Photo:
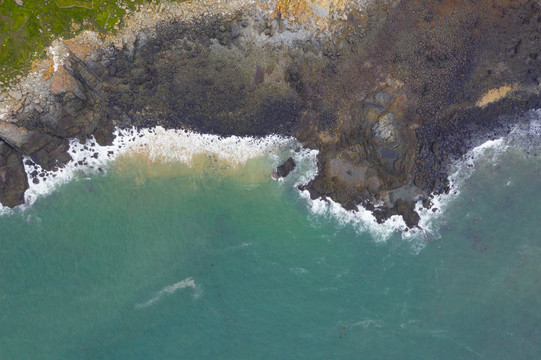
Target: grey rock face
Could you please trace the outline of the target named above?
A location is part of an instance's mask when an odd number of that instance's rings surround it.
[[[5,206],[12,207],[24,203],[24,193],[28,186],[27,179],[22,160],[22,155],[4,142],[0,140],[0,203]]]

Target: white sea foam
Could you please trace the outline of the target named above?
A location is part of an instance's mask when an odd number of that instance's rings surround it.
[[[171,285],[167,286],[161,290],[156,293],[152,298],[142,304],[138,304],[134,307],[138,309],[141,308],[145,308],[152,305],[158,301],[164,296],[172,295],[178,290],[182,289],[187,288],[197,289],[198,287],[195,282],[191,277],[190,277]],[[197,292],[193,295],[197,298],[200,294],[200,292]]]
[[[291,273],[296,274],[294,275],[299,275],[308,273],[308,270],[304,268],[300,267],[293,267],[289,269]]]
[[[337,221],[339,226],[353,226],[358,232],[369,233],[376,242],[381,242],[386,241],[392,234],[401,233],[404,239],[413,239],[418,230],[413,229],[406,232],[407,227],[402,217],[397,215],[391,217],[383,223],[378,223],[376,219],[370,211],[359,205],[359,211],[349,211],[345,209],[339,204],[328,198],[324,199],[311,199],[308,190],[300,191],[301,197],[306,200],[313,214],[317,216]]]
[[[350,225],[360,232],[368,232],[377,241],[385,241],[394,233],[398,233],[402,232],[404,238],[414,238],[413,234],[416,234],[420,230],[410,230],[407,232],[403,232],[407,227],[401,216],[393,216],[382,224],[379,224],[371,212],[359,205],[359,211],[349,211],[345,209],[339,204],[330,199],[311,199],[308,190],[299,190],[300,196],[307,204],[311,211],[316,217],[320,217],[337,221],[340,226]],[[294,186],[305,185],[317,176],[318,172],[317,161],[318,150],[304,149],[293,154],[296,165],[293,176]]]
[[[452,165],[449,177],[450,186],[450,190],[448,194],[437,195],[432,198],[432,206],[428,209],[423,208],[420,202],[416,204],[416,208],[421,218],[419,225],[426,239],[429,240],[439,237],[439,226],[442,222],[442,219],[449,204],[460,196],[462,186],[471,176],[475,171],[478,165],[483,164],[489,164],[493,166],[497,166],[502,155],[506,152],[512,149],[516,149],[525,156],[529,156],[529,153],[537,151],[541,148],[541,109],[528,112],[526,121],[517,124],[507,136],[497,139],[488,141],[472,149]]]
[[[272,135],[262,138],[232,136],[228,137],[222,137],[214,135],[201,134],[180,130],[166,130],[160,127],[152,129],[134,130],[122,133],[119,138],[122,154],[141,155],[152,161],[181,162],[189,165],[196,154],[205,154],[227,162],[233,166],[245,164],[248,160],[265,155],[269,155],[289,144],[293,143],[295,139]]]
[[[359,232],[368,233],[378,242],[386,241],[393,234],[401,234],[402,239],[409,241],[412,245],[413,250],[417,253],[430,241],[440,237],[439,228],[448,205],[460,195],[460,190],[464,182],[468,180],[475,170],[477,165],[481,163],[497,165],[501,155],[511,148],[519,148],[527,157],[530,152],[541,149],[541,109],[529,112],[527,121],[519,124],[505,137],[494,140],[490,140],[474,148],[453,164],[449,175],[450,187],[449,193],[433,196],[431,208],[425,209],[420,200],[416,205],[416,209],[420,216],[419,227],[405,231],[407,227],[401,216],[393,216],[380,225],[371,212],[359,205],[359,211],[347,211],[339,204],[329,199],[311,199],[308,191],[301,191],[300,195],[308,204],[313,214],[317,216],[334,220],[341,226],[352,226]],[[306,175],[299,183],[306,184],[317,175],[317,168],[315,160],[308,159],[311,164],[312,168],[306,171]]]
[[[29,188],[25,194],[25,206],[33,204],[39,197],[50,193],[60,185],[76,179],[84,178],[88,175],[106,172],[109,163],[121,156],[136,157],[141,158],[149,162],[179,162],[190,166],[197,155],[204,155],[222,162],[233,168],[244,164],[249,160],[263,156],[269,157],[275,166],[279,164],[281,151],[290,151],[298,145],[296,139],[275,135],[270,135],[262,138],[229,136],[224,137],[181,130],[166,130],[161,127],[149,129],[140,129],[116,130],[113,144],[109,146],[100,146],[94,139],[90,139],[83,143],[77,139],[71,139],[69,153],[73,160],[57,171],[46,171],[26,157],[24,161],[29,183]],[[40,182],[34,184],[34,177]]]
[[[421,202],[416,203],[416,209],[421,218],[419,223],[420,231],[428,242],[429,241],[439,238],[439,226],[449,204],[460,195],[462,186],[471,176],[480,162],[489,162],[495,165],[502,154],[507,150],[509,146],[506,137],[494,140],[490,140],[477,147],[474,148],[453,164],[450,174],[448,177],[450,190],[448,194],[435,195],[431,200],[432,204],[429,208],[424,208]]]
[[[420,226],[429,240],[433,238],[439,237],[439,225],[447,207],[454,200],[460,196],[462,186],[471,176],[475,171],[478,165],[483,164],[489,164],[493,166],[497,166],[501,157],[504,153],[513,149],[525,156],[541,151],[541,109],[527,112],[525,121],[521,122],[514,127],[507,136],[497,139],[488,141],[474,148],[453,164],[449,175],[450,189],[449,194],[443,194],[433,197],[432,201],[433,205],[428,209],[423,208],[421,203],[417,203],[416,207],[421,217]]]
[[[355,327],[359,326],[365,329],[372,327],[378,328],[382,328],[384,326],[384,322],[380,320],[374,319],[364,319],[366,320],[361,320],[357,322],[350,325],[351,327]]]
[[[0,216],[11,213],[12,211],[11,209],[7,207],[2,205],[1,203],[0,205]]]
[[[245,164],[248,160],[263,156],[272,160],[272,166],[278,165],[289,156],[293,157],[297,165],[292,174],[284,184],[296,186],[306,184],[317,175],[317,150],[299,148],[299,144],[295,139],[274,135],[262,138],[244,137],[225,137],[201,134],[180,130],[166,130],[160,127],[149,129],[140,129],[116,130],[114,143],[109,146],[99,146],[93,138],[82,143],[77,139],[71,140],[69,152],[73,160],[56,172],[47,172],[25,158],[25,169],[28,175],[30,187],[25,194],[25,206],[33,204],[38,197],[48,194],[60,185],[76,178],[83,179],[90,175],[107,171],[108,164],[121,156],[140,156],[149,162],[179,162],[190,165],[196,155],[205,155],[224,162],[233,167]],[[425,210],[420,202],[415,206],[421,217],[419,228],[403,231],[407,228],[401,216],[393,216],[380,225],[371,212],[361,207],[359,211],[348,211],[338,204],[329,199],[310,199],[308,191],[300,191],[301,198],[305,200],[315,216],[334,219],[340,225],[352,226],[360,232],[367,232],[377,241],[385,241],[394,234],[400,233],[402,238],[411,242],[416,250],[420,250],[426,242],[439,237],[439,225],[449,203],[459,195],[462,184],[470,177],[479,161],[490,161],[496,163],[501,154],[511,146],[529,149],[541,146],[541,110],[531,112],[529,121],[516,126],[506,138],[488,141],[470,151],[461,159],[455,163],[449,177],[451,192],[433,197],[431,208]],[[0,216],[12,210],[0,205]],[[37,174],[38,183],[34,184],[32,174]]]
[[[429,209],[423,208],[421,200],[415,205],[421,219],[418,228],[408,229],[402,217],[397,215],[391,217],[382,223],[378,223],[372,212],[359,205],[357,211],[348,211],[339,204],[328,198],[324,199],[311,199],[309,192],[305,190],[300,192],[301,198],[305,199],[313,214],[319,217],[335,220],[339,226],[351,226],[361,233],[369,233],[376,242],[385,242],[394,234],[399,234],[403,240],[409,241],[414,252],[418,253],[429,241],[439,238],[439,224],[448,204],[460,194],[460,187],[471,175],[475,169],[475,161],[491,161],[495,162],[508,146],[503,138],[487,142],[473,149],[461,160],[456,163],[453,171],[449,177],[451,190],[448,194],[436,195],[432,200],[432,205]],[[314,162],[313,169],[309,171],[312,180],[317,174],[317,168]]]

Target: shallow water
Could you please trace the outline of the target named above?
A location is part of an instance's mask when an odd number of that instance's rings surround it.
[[[110,165],[107,174],[79,175],[46,197],[39,197],[32,207],[0,216],[0,359],[316,359],[323,358],[356,359],[393,358],[432,359],[482,359],[539,358],[541,338],[541,203],[541,155],[525,157],[522,149],[510,148],[497,157],[478,158],[471,176],[460,184],[460,192],[436,221],[435,232],[406,239],[397,232],[382,240],[376,232],[334,216],[317,215],[293,186],[306,169],[297,169],[287,181],[275,182],[269,176],[275,161],[260,156],[233,170],[225,166],[214,168],[205,160],[190,168],[180,163],[149,163],[133,157],[120,158]]]

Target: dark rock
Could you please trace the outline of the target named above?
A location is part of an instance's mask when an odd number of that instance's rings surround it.
[[[50,89],[55,99],[55,104],[41,104],[44,109],[13,114],[14,122],[0,123],[0,136],[15,153],[24,153],[44,167],[53,168],[68,160],[65,138],[94,136],[100,144],[112,143],[113,119],[120,128],[163,126],[167,128],[182,128],[223,135],[295,134],[304,145],[319,149],[317,177],[305,187],[312,197],[330,198],[353,210],[361,203],[371,207],[379,222],[399,213],[410,227],[418,223],[411,196],[402,194],[416,187],[426,196],[434,191],[448,192],[447,165],[485,139],[505,135],[524,110],[540,107],[538,81],[541,59],[538,55],[538,23],[534,20],[541,17],[540,6],[535,1],[525,0],[518,6],[502,1],[492,6],[477,2],[439,2],[421,0],[396,2],[391,11],[374,8],[367,11],[370,21],[362,22],[351,13],[343,33],[324,44],[314,39],[293,42],[291,47],[261,49],[283,51],[287,70],[283,77],[258,65],[251,79],[235,56],[216,58],[209,49],[212,39],[220,40],[222,55],[228,55],[230,41],[238,38],[248,23],[245,19],[208,18],[187,22],[162,23],[156,30],[156,38],[139,33],[135,42],[122,49],[112,49],[107,61],[82,63],[73,55],[53,76]],[[480,108],[474,104],[487,90],[511,83],[527,90]],[[269,35],[285,26],[278,15],[275,24],[264,17],[257,19],[257,31]],[[23,104],[26,94],[11,92]],[[237,40],[234,50],[244,51]],[[372,205],[383,200],[385,204],[377,208]],[[426,199],[423,206],[432,206]]]
[[[111,64],[111,60],[107,59],[103,59],[101,63],[104,68],[108,68]]]
[[[0,140],[0,203],[5,206],[13,207],[24,203],[24,194],[28,186],[27,176],[24,170],[22,155],[4,142]]]
[[[50,171],[62,167],[73,158],[68,154],[69,145],[68,141],[64,139],[52,137],[47,144],[37,151],[31,154],[31,158],[34,162],[38,164],[46,170]]]
[[[44,146],[51,140],[50,136],[38,130],[30,130],[24,127],[15,125],[14,123],[0,122],[0,138],[18,151],[27,155],[31,155]]]
[[[287,159],[285,163],[277,167],[273,172],[273,178],[277,179],[282,178],[284,178],[288,176],[290,172],[294,170],[296,166],[295,162],[292,157],[291,157]]]
[[[405,201],[400,199],[396,201],[395,205],[398,214],[402,216],[406,225],[410,228],[417,226],[420,220],[420,216],[415,210],[415,202],[411,201]]]
[[[111,65],[108,70],[110,76],[115,76],[117,72],[117,67],[115,65]]]

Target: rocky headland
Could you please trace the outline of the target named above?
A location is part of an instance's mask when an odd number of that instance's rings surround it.
[[[148,4],[128,16],[126,27],[115,35],[102,35],[87,31],[73,39],[54,41],[47,59],[36,61],[32,71],[21,83],[0,95],[0,204],[11,207],[22,204],[28,184],[22,157],[49,170],[69,162],[68,139],[94,137],[101,145],[112,142],[114,128],[163,126],[224,135],[263,135],[274,133],[294,136],[307,147],[319,149],[317,177],[305,186],[311,196],[329,198],[352,210],[362,205],[373,211],[379,222],[399,213],[410,228],[420,221],[414,205],[420,199],[429,207],[431,194],[449,191],[448,164],[482,142],[508,133],[524,112],[540,107],[540,85],[541,59],[538,55],[541,31],[541,6],[535,1],[488,0],[481,2],[462,1],[396,0],[350,1],[342,0],[208,1]],[[278,171],[284,175],[293,165],[290,161]],[[31,181],[39,181],[39,174],[31,174]]]

